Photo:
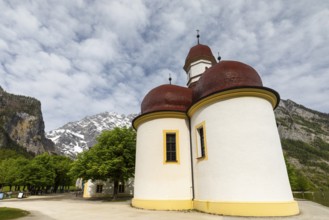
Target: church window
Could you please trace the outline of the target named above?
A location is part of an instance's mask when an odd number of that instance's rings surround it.
[[[207,159],[207,153],[206,138],[205,127],[205,123],[203,122],[196,126],[196,138],[197,154],[197,158],[200,159]]]
[[[204,157],[205,156],[205,152],[204,139],[204,132],[203,127],[199,128],[198,130],[200,142],[201,157]]]
[[[96,188],[96,193],[102,193],[103,189],[103,185],[97,185]]]
[[[118,192],[120,193],[124,193],[124,191],[125,187],[124,182],[120,182],[118,186]]]
[[[176,134],[167,133],[166,136],[166,152],[167,162],[175,162],[176,160]]]
[[[179,150],[178,135],[178,131],[174,130],[175,131],[172,130],[168,131],[164,131],[164,163],[179,163]]]

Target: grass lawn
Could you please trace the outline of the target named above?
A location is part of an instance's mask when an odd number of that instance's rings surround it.
[[[14,219],[18,218],[23,217],[29,214],[29,212],[24,210],[14,208],[0,207],[0,220],[5,220]]]

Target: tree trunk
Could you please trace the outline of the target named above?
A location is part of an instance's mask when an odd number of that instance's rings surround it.
[[[113,195],[113,199],[111,200],[116,200],[117,198],[118,193],[119,181],[117,180],[114,181]]]

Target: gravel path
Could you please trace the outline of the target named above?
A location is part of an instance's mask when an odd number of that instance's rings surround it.
[[[130,206],[130,201],[117,202],[84,200],[80,198],[76,198],[71,194],[61,194],[63,195],[49,196],[32,196],[26,199],[20,199],[0,200],[0,207],[9,207],[18,208],[30,211],[30,215],[19,220],[103,220],[107,219],[122,220],[169,220],[167,219],[176,220],[253,220],[266,219],[275,220],[279,219],[284,220],[329,220],[329,208],[309,201],[298,201],[301,212],[301,215],[290,217],[275,217],[267,218],[237,217],[219,216],[191,211],[189,212],[163,211],[153,211],[137,209]]]

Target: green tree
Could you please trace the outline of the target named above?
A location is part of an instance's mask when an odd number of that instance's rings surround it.
[[[307,191],[312,189],[311,183],[308,179],[302,172],[298,172],[297,175],[297,185],[296,190],[303,191]]]
[[[291,188],[293,191],[305,191],[310,190],[312,189],[312,185],[310,181],[307,178],[304,173],[299,170],[298,170],[290,163],[286,160],[285,159],[288,175],[289,179]]]
[[[21,157],[17,157],[19,158],[12,158],[1,161],[0,166],[0,185],[9,186],[9,190],[11,191],[12,190],[12,186],[15,186],[15,190],[20,190],[20,186],[23,185],[23,179],[22,179],[24,171],[24,167],[29,163],[28,159]]]
[[[5,186],[9,186],[11,191],[12,186],[15,179],[15,174],[14,172],[16,168],[15,165],[15,159],[8,159],[1,161],[0,168],[0,185]]]
[[[72,162],[72,160],[67,157],[63,156],[55,155],[53,156],[51,156],[53,168],[55,173],[54,186],[54,192],[58,192],[57,191],[60,186],[60,190],[63,191],[65,187],[65,186],[69,186],[72,184],[73,180],[69,173]]]
[[[97,139],[97,143],[88,151],[81,153],[73,164],[71,171],[77,177],[82,178],[85,180],[91,179],[92,180],[103,180],[105,181],[109,179],[114,182],[113,199],[117,198],[119,182],[126,180],[134,175],[135,159],[135,154],[136,132],[131,128],[116,128],[110,131],[103,131]]]
[[[29,191],[35,192],[40,190],[44,188],[49,188],[54,185],[55,173],[53,162],[51,158],[51,156],[46,153],[45,153],[35,157],[28,165],[29,166],[24,167],[24,173],[23,180],[28,187]]]
[[[18,152],[14,151],[16,150],[6,149],[0,149],[0,161],[3,160],[7,159],[14,158],[22,157],[24,155],[22,155]]]
[[[285,159],[286,166],[288,175],[291,188],[294,192],[295,189],[296,191],[298,187],[298,177],[296,171],[296,170],[293,165],[288,162],[289,161]]]
[[[13,181],[12,183],[15,187],[15,191],[19,191],[21,186],[23,186],[25,185],[24,174],[25,170],[24,170],[26,166],[28,166],[30,162],[30,160],[26,158],[22,157],[18,157],[15,161],[14,165],[15,167],[13,170]]]
[[[2,160],[0,162],[0,188],[3,186],[9,186],[11,191],[13,186],[15,186],[15,191],[20,190],[20,186],[24,186],[24,191],[26,185],[33,194],[36,191],[45,189],[49,190],[52,186],[55,192],[56,192],[59,186],[62,192],[66,186],[70,186],[72,182],[72,177],[68,174],[72,163],[72,160],[64,156],[52,155],[45,153],[41,155],[39,155],[32,159],[28,159],[21,156],[16,157]]]

